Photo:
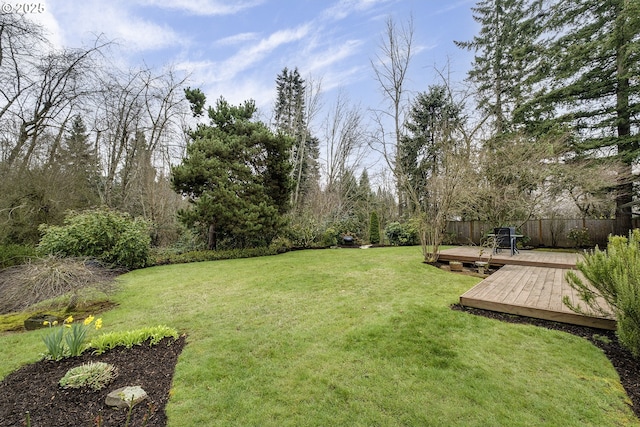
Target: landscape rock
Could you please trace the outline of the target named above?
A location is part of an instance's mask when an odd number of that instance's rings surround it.
[[[27,318],[24,322],[24,326],[26,330],[33,330],[48,327],[47,325],[44,325],[44,322],[47,321],[52,324],[54,321],[61,322],[61,319],[54,315],[48,314],[38,314]]]
[[[106,405],[119,408],[120,409],[129,408],[130,406],[134,406],[144,400],[148,397],[147,393],[139,386],[126,386],[113,391],[108,394],[105,400]]]

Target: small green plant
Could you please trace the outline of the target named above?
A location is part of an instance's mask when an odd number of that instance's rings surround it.
[[[74,322],[73,316],[68,316],[60,326],[57,321],[52,322],[44,321],[43,324],[49,327],[49,332],[43,338],[47,350],[46,355],[53,360],[57,361],[67,356],[78,356],[85,350],[88,331],[95,318],[92,316],[87,317],[83,322]],[[102,326],[102,319],[96,319],[93,327],[98,331]]]
[[[567,272],[566,277],[568,282],[578,293],[580,300],[587,306],[588,310],[577,304],[572,304],[567,296],[563,298],[563,302],[572,310],[579,313],[606,316],[615,315],[617,332],[621,344],[629,350],[636,357],[640,357],[640,228],[634,230],[630,233],[628,238],[620,236],[610,236],[606,252],[597,248],[591,253],[585,255],[584,261],[578,262],[576,268],[584,275],[584,280],[572,271]]]
[[[581,228],[575,227],[568,232],[567,236],[574,244],[574,248],[585,248],[591,246],[591,240],[588,228]]]
[[[606,344],[610,344],[611,342],[611,341],[607,336],[599,334],[594,334],[592,337],[593,340],[596,341]]]
[[[102,362],[90,362],[73,368],[66,372],[63,378],[59,380],[59,385],[64,388],[76,388],[89,387],[94,390],[99,390],[103,388],[115,378],[117,374],[117,369],[113,365]]]
[[[50,332],[43,337],[44,343],[47,349],[47,356],[53,360],[57,361],[62,359],[64,357],[65,349],[63,340],[64,336],[64,327],[58,327],[58,322],[56,321],[52,322],[46,321],[43,323],[45,326],[49,326]]]
[[[66,334],[65,339],[69,352],[70,356],[79,356],[84,351],[89,327],[94,320],[94,316],[88,316],[81,324],[80,322],[72,323],[69,332]],[[98,318],[94,326],[97,331],[102,327],[102,320]]]
[[[176,329],[160,325],[161,326],[150,327],[129,331],[112,332],[95,337],[88,346],[94,349],[94,354],[101,354],[116,347],[123,346],[127,348],[131,348],[135,345],[139,345],[148,340],[151,345],[157,345],[163,338],[172,337],[176,340],[180,337]]]

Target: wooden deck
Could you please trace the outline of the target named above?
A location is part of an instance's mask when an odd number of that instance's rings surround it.
[[[567,295],[574,304],[579,302],[577,294],[569,285],[565,278],[566,271],[575,267],[579,254],[530,251],[522,251],[512,257],[508,252],[494,255],[490,261],[492,265],[504,265],[499,269],[460,297],[460,304],[465,306],[548,320],[604,329],[615,329],[615,319],[576,314],[564,305],[562,298]],[[460,247],[443,251],[440,257],[441,261],[451,260],[472,263],[476,261],[488,261],[488,256],[478,257],[478,249]]]
[[[491,251],[485,248],[481,254],[481,248],[477,246],[459,246],[441,251],[439,257],[439,261],[445,262],[450,261],[460,261],[464,263],[472,263],[476,261],[484,261],[496,266],[511,265],[532,266],[558,268],[573,269],[581,256],[579,253],[555,252],[523,250],[511,257],[510,251],[503,249],[499,254],[491,254]]]

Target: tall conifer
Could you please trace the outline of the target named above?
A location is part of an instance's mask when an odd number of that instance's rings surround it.
[[[631,228],[631,205],[634,194],[633,182],[628,177],[632,175],[632,165],[639,159],[640,151],[640,26],[640,2],[636,0],[557,0],[552,2],[544,12],[547,19],[546,48],[537,73],[532,77],[531,82],[536,90],[531,101],[522,106],[521,115],[524,123],[536,133],[544,133],[559,126],[571,129],[576,137],[574,147],[577,154],[598,157],[609,156],[612,152],[626,168],[619,181],[616,202],[616,234],[626,235]]]

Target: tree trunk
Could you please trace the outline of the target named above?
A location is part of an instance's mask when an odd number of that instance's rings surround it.
[[[617,21],[615,29],[616,41],[616,68],[617,80],[616,99],[617,133],[620,142],[617,146],[618,151],[627,172],[632,176],[632,164],[638,148],[638,143],[629,141],[631,134],[631,118],[629,100],[630,95],[629,66],[628,60],[630,40],[625,27],[625,19],[622,15]],[[623,176],[619,185],[616,200],[616,213],[615,234],[627,236],[632,228],[632,212],[631,203],[633,199],[633,183],[627,177]],[[625,11],[620,14],[623,15]]]
[[[213,223],[209,225],[208,236],[208,249],[211,250],[216,250],[217,248],[217,236],[216,232],[215,223]]]

